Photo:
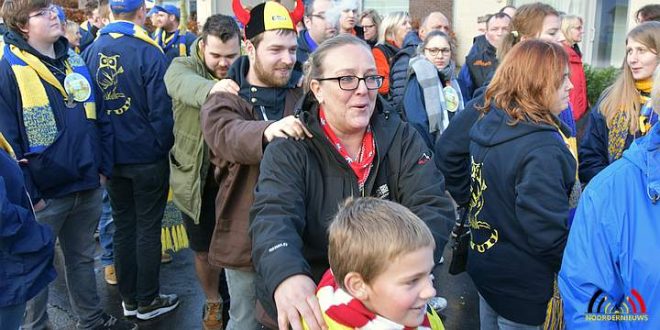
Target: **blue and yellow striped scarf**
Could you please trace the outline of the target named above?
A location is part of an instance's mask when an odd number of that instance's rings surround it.
[[[177,29],[174,33],[167,37],[167,33],[161,29],[157,29],[154,34],[154,38],[158,43],[160,47],[164,50],[175,47],[178,47],[179,52],[179,56],[187,56],[186,38],[186,34],[182,33],[181,29]]]
[[[43,82],[44,81],[57,89],[66,101],[69,97],[64,87],[55,76],[40,59],[26,51],[24,51],[13,45],[5,45],[3,55],[9,63],[16,78],[21,98],[23,113],[23,121],[26,131],[29,152],[40,152],[53,143],[58,133],[54,113]],[[66,74],[74,72],[80,74],[85,77],[91,86],[92,81],[88,70],[82,58],[69,49],[68,58],[65,62]],[[83,102],[82,106],[88,119],[96,119],[96,105],[93,90],[88,99]],[[78,110],[81,104],[76,104]]]
[[[109,34],[112,38],[117,39],[123,36],[128,36],[136,38],[145,42],[157,48],[163,53],[163,50],[154,40],[150,38],[149,34],[140,26],[128,21],[114,21],[99,31],[99,35]]]

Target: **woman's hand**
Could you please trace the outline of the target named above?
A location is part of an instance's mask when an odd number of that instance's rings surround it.
[[[310,330],[314,330],[327,329],[318,301],[315,295],[316,285],[312,279],[305,275],[294,275],[283,281],[275,290],[274,297],[277,309],[278,319],[278,326],[280,330],[288,330],[290,325],[293,330],[302,330],[301,318],[303,319]]]

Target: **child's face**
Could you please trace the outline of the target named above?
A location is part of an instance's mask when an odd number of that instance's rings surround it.
[[[426,310],[426,305],[429,299],[435,296],[436,291],[433,286],[431,273],[434,266],[433,255],[433,249],[429,246],[400,256],[388,265],[384,272],[375,277],[371,284],[367,286],[368,298],[362,302],[372,311],[390,320],[408,327],[417,327],[422,323]]]

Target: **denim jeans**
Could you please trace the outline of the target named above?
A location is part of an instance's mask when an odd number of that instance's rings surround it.
[[[523,324],[514,322],[503,317],[499,315],[492,309],[481,295],[479,295],[479,310],[480,316],[481,330],[539,330],[543,327]]]
[[[161,257],[161,224],[167,200],[169,168],[168,160],[164,158],[154,163],[144,164],[115,165],[113,169],[113,176],[107,187],[110,198],[115,226],[114,243],[115,267],[118,280],[118,288],[123,301],[131,304],[148,305],[159,293],[159,276]]]
[[[99,242],[103,252],[100,258],[101,265],[105,267],[114,264],[113,241],[113,236],[115,231],[115,227],[112,216],[112,208],[111,208],[109,196],[106,189],[103,190],[102,209],[98,227],[99,235]]]
[[[259,325],[255,317],[256,300],[255,285],[256,274],[253,272],[224,268],[231,301],[229,313],[230,320],[227,325],[227,330],[251,330],[258,329]]]
[[[26,302],[14,305],[6,306],[0,306],[0,328],[4,330],[17,330],[20,326],[23,319],[24,314],[26,306]]]
[[[45,208],[36,213],[37,222],[49,225],[58,239],[63,253],[65,270],[65,278],[68,291],[68,295],[73,311],[78,318],[78,329],[91,329],[103,322],[102,317],[103,313],[97,292],[94,268],[95,241],[94,234],[101,211],[102,189],[99,188],[75,193],[59,198],[47,199]],[[25,329],[45,329],[48,322],[47,308],[48,296],[48,288],[44,290],[28,302],[23,327]]]

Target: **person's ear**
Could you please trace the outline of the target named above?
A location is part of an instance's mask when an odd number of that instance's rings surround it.
[[[310,90],[314,95],[319,104],[324,104],[324,100],[323,93],[320,88],[320,83],[317,79],[312,79],[310,82]]]
[[[250,40],[245,40],[245,50],[248,56],[249,60],[253,63],[255,62],[256,58],[256,49]]]
[[[344,278],[343,284],[346,291],[353,297],[361,301],[365,301],[368,300],[369,296],[368,284],[366,283],[361,275],[355,272],[349,272]]]

